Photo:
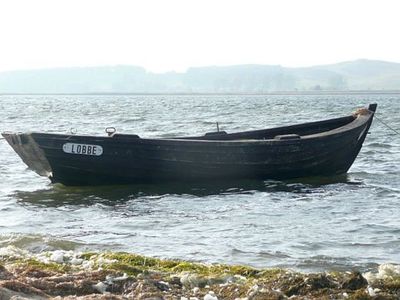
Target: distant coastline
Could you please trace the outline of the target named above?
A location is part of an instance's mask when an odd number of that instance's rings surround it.
[[[290,68],[277,65],[244,65],[193,67],[184,72],[153,73],[141,67],[125,65],[90,67],[78,67],[12,71],[0,72],[0,94],[60,94],[94,95],[98,94],[161,95],[190,95],[194,94],[227,95],[297,95],[356,94],[398,94],[400,90],[400,63],[363,59],[335,64],[296,68]]]
[[[134,93],[102,92],[80,93],[0,93],[0,96],[30,96],[28,95],[36,96],[40,95],[71,96],[86,96],[84,95],[93,96],[105,96],[122,95],[131,96],[129,95],[138,96],[150,96],[155,95],[160,96],[164,95],[169,96],[177,96],[184,95],[182,96],[199,95],[212,95],[218,96],[231,95],[252,95],[256,96],[293,95],[381,95],[389,95],[391,94],[396,95],[400,94],[400,90],[350,90],[346,91],[280,91],[259,93],[245,92],[241,93],[235,92],[230,93],[226,92],[222,93],[214,92],[189,93],[181,92],[175,92]]]

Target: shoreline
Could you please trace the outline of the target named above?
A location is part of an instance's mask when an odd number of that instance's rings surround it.
[[[195,263],[187,261],[158,259],[124,252],[99,252],[77,253],[70,251],[57,250],[35,254],[10,246],[0,251],[0,299],[53,299],[147,299],[210,300],[233,299],[249,300],[266,299],[400,299],[400,266],[388,264],[382,265],[374,272],[361,273],[357,271],[343,272],[302,273],[286,269],[260,269],[237,265]]]

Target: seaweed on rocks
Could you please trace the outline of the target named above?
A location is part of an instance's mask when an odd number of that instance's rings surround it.
[[[309,274],[280,269],[267,269],[261,270],[245,266],[233,266],[221,264],[204,264],[185,261],[159,259],[128,253],[76,253],[59,251],[55,253],[28,254],[24,257],[2,256],[0,263],[0,300],[17,299],[71,299],[87,300],[102,299],[147,299],[210,300],[233,299],[251,300],[270,299],[373,299],[377,300],[400,299],[400,270],[395,266],[386,266],[375,273],[339,272]]]

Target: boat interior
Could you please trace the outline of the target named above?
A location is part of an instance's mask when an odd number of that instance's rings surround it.
[[[205,134],[204,136],[186,137],[177,137],[173,139],[206,140],[236,140],[259,139],[277,139],[281,140],[288,139],[297,139],[303,136],[321,133],[335,129],[346,125],[355,120],[355,116],[351,115],[349,116],[321,121],[320,121],[280,127],[258,130],[233,133],[228,134],[227,132],[223,131],[210,132]]]
[[[195,136],[173,137],[167,139],[175,140],[221,140],[225,141],[230,140],[259,140],[272,139],[279,140],[298,139],[304,136],[326,132],[346,125],[354,121],[356,117],[353,115],[349,116],[314,122],[304,123],[296,125],[285,126],[266,129],[257,130],[232,133],[228,133],[225,131],[221,131],[209,132],[201,136]],[[116,138],[132,139],[141,138],[137,135],[131,134],[123,134],[115,133],[109,136]]]

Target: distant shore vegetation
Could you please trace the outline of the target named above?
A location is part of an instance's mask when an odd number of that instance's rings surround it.
[[[332,93],[399,93],[400,89],[400,63],[371,60],[357,60],[337,64],[298,68],[290,68],[277,65],[252,65],[218,66],[189,68],[186,72],[181,73],[177,72],[157,73],[148,72],[144,68],[133,66],[78,67],[35,70],[0,72],[0,94],[266,94],[270,93],[285,94],[296,94],[313,93],[317,94]]]

